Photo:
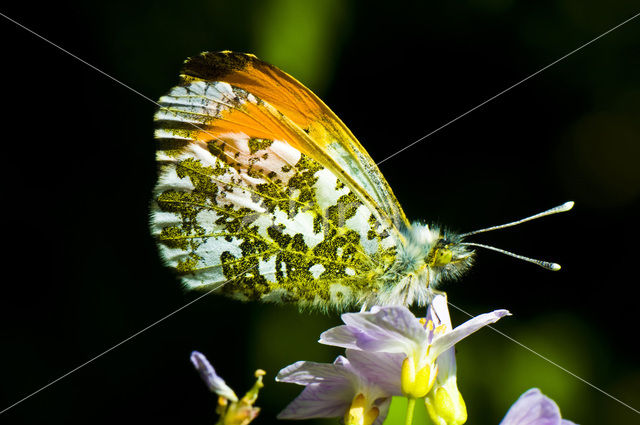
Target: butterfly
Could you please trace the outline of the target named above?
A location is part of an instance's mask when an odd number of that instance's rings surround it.
[[[408,221],[393,192],[373,160],[344,123],[310,90],[286,73],[252,55],[225,51],[214,53],[206,52],[186,60],[180,75],[180,84],[159,99],[155,116],[157,148],[158,176],[151,208],[151,229],[165,263],[176,271],[187,288],[210,290],[241,300],[290,303],[309,308],[345,310],[353,306],[427,304],[440,281],[457,278],[474,263],[473,244],[463,242],[464,237],[435,226]]]

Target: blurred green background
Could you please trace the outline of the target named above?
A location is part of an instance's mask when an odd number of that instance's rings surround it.
[[[640,369],[638,344],[637,236],[640,188],[640,21],[636,19],[380,166],[410,218],[441,223],[461,231],[503,223],[573,199],[575,211],[475,239],[564,265],[557,274],[489,252],[479,252],[477,264],[462,281],[447,284],[450,302],[474,314],[507,307],[515,315],[496,324],[499,330],[638,410],[640,406]],[[348,125],[378,162],[640,11],[637,2],[475,0],[443,2],[411,1],[162,1],[54,2],[36,7],[28,2],[3,5],[2,12],[149,98],[156,99],[174,86],[183,59],[203,51],[231,50],[251,52],[285,70],[314,90]],[[194,299],[161,264],[147,229],[148,204],[155,176],[152,103],[6,20],[0,19],[4,111],[2,115],[5,271],[1,288],[0,410],[12,404]],[[215,402],[188,363],[191,349],[203,351],[238,394],[251,387],[254,368],[267,370],[266,385],[257,405],[264,408],[256,424],[269,424],[300,388],[271,380],[280,368],[297,360],[331,361],[341,352],[315,343],[322,330],[339,323],[338,315],[301,314],[291,307],[240,303],[209,295],[1,415],[0,422],[16,424],[131,423],[212,424],[215,420]],[[639,423],[638,414],[499,334],[486,329],[458,345],[458,382],[468,406],[470,424],[498,424],[513,400],[534,385],[559,403],[564,416],[580,424]],[[468,319],[464,314],[452,310],[454,324]]]

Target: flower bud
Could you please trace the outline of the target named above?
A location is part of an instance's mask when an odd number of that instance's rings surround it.
[[[465,423],[467,419],[467,413],[466,406],[461,394],[458,389],[455,377],[451,377],[442,385],[436,383],[433,389],[427,396],[425,400],[426,407],[430,417],[435,425],[461,425]]]

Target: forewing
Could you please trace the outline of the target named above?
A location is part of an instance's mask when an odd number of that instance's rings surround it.
[[[293,302],[305,305],[344,307],[361,301],[377,290],[378,278],[394,263],[397,234],[392,224],[380,221],[379,212],[368,205],[330,169],[302,150],[309,136],[285,115],[254,94],[227,82],[187,79],[160,100],[161,107],[156,114],[158,143],[159,178],[155,190],[151,223],[163,257],[169,265],[177,270],[188,287],[217,289],[235,298]]]
[[[185,81],[224,81],[236,87],[241,88],[256,96],[275,108],[309,136],[288,140],[292,145],[302,152],[312,157],[339,176],[343,177],[344,182],[371,208],[381,210],[377,217],[383,221],[388,220],[398,229],[408,226],[408,221],[393,192],[373,160],[344,123],[311,91],[294,78],[274,66],[260,60],[252,55],[228,52],[204,53],[187,61],[181,74]]]

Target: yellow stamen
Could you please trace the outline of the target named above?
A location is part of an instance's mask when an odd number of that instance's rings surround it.
[[[263,381],[263,377],[266,373],[263,369],[257,369],[254,374],[256,378],[256,381],[253,386],[243,397],[241,401],[250,405],[252,405],[256,400],[258,396],[259,390],[264,387]]]
[[[412,393],[415,385],[415,365],[412,357],[408,357],[402,362],[401,375],[401,387],[403,394],[408,395]]]
[[[442,324],[437,327],[436,328],[435,333],[442,334],[444,334],[446,330],[446,325]]]
[[[364,416],[364,419],[362,425],[371,425],[376,420],[379,415],[380,411],[379,408],[374,406],[370,409],[367,412]]]
[[[433,321],[429,320],[427,324],[426,328],[428,331],[432,331],[434,329],[434,325]]]
[[[366,402],[365,396],[361,392],[354,397],[354,398],[349,409],[344,417],[344,421],[345,425],[363,425],[365,418],[365,414],[364,410]]]

